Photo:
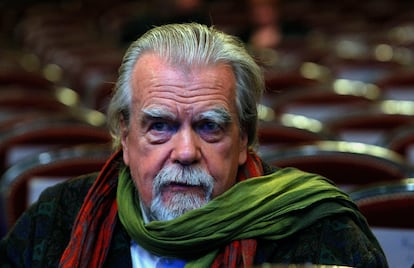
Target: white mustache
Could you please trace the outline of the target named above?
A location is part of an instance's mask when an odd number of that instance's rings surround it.
[[[200,167],[191,167],[173,166],[169,166],[162,169],[157,175],[154,179],[153,186],[153,193],[159,193],[164,186],[171,184],[183,184],[191,186],[199,186],[203,188],[208,194],[208,195],[212,193],[214,181],[213,177]]]

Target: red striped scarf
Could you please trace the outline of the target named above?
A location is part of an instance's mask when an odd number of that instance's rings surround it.
[[[70,241],[63,254],[60,261],[60,267],[103,267],[108,252],[110,247],[111,240],[117,220],[117,209],[116,194],[117,180],[122,152],[118,151],[106,162],[94,184],[91,187],[78,214],[73,226]],[[224,248],[216,257],[211,267],[249,267],[253,264],[257,243],[255,239],[244,239],[246,240],[234,241],[224,247]],[[251,152],[247,158],[246,164],[239,169],[237,181],[241,181],[253,177],[262,175],[263,169],[260,159],[255,153]]]

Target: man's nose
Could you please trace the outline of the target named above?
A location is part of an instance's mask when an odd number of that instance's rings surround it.
[[[186,129],[181,129],[176,133],[174,141],[174,149],[172,154],[173,162],[178,163],[185,165],[189,165],[198,162],[201,156],[200,147],[200,142],[199,137],[196,132],[189,128],[184,128]]]

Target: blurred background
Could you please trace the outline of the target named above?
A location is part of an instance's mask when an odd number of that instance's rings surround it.
[[[129,44],[152,26],[166,23],[195,21],[207,24],[239,37],[263,69],[266,85],[266,91],[259,107],[260,122],[258,151],[264,159],[277,166],[293,166],[329,177],[356,200],[386,247],[392,267],[408,267],[414,263],[414,221],[406,217],[414,208],[414,10],[414,2],[406,0],[329,1],[325,0],[120,0],[69,0],[65,1],[3,0],[0,4],[0,179],[1,236],[8,229],[26,207],[33,202],[44,187],[73,176],[100,169],[111,150],[111,138],[106,129],[106,109],[123,55]]]
[[[104,112],[107,98],[117,74],[117,70],[126,46],[152,26],[172,22],[196,21],[211,25],[239,37],[248,47],[264,70],[268,89],[265,105],[276,106],[275,112],[301,112],[293,108],[273,103],[274,97],[310,88],[329,88],[343,95],[359,95],[361,103],[379,100],[414,100],[413,92],[407,89],[414,82],[410,80],[413,61],[414,26],[413,21],[414,3],[402,0],[377,0],[365,1],[345,0],[339,3],[323,0],[316,1],[302,0],[283,1],[279,0],[194,0],[116,1],[110,0],[26,1],[1,1],[0,6],[0,38],[1,44],[0,59],[1,82],[3,87],[10,86],[11,79],[15,85],[32,82],[38,87],[65,87],[68,95],[71,89],[75,99],[65,100],[71,104],[77,104]],[[302,112],[309,117],[326,120],[333,116],[309,107]],[[298,108],[298,96],[289,102]]]

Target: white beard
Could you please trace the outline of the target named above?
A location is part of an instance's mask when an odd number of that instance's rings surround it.
[[[153,220],[165,221],[174,219],[182,215],[187,212],[201,207],[210,201],[214,185],[214,178],[202,169],[197,167],[168,166],[162,169],[153,180],[153,195],[154,197],[151,203],[150,212],[150,218]],[[163,200],[162,191],[163,186],[173,182],[186,184],[194,186],[200,186],[204,191],[204,195],[202,198],[199,194],[193,193],[177,192],[166,204]]]

